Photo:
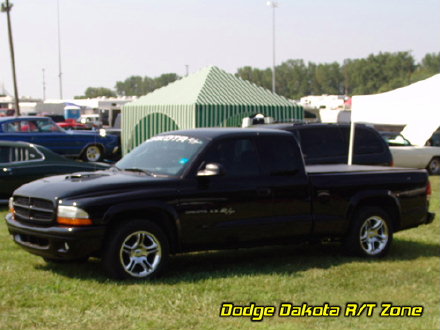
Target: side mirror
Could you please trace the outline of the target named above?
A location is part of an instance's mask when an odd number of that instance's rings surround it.
[[[197,174],[198,177],[215,176],[219,176],[224,175],[224,169],[222,165],[217,163],[208,163],[203,170],[198,171]]]

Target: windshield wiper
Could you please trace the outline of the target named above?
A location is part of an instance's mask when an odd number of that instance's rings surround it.
[[[143,173],[150,176],[154,176],[156,175],[152,172],[148,170],[139,168],[124,168],[120,170],[126,171],[137,172]]]

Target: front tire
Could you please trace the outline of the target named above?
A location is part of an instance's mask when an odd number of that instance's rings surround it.
[[[162,271],[168,260],[169,252],[169,245],[168,240],[162,229],[152,222],[147,220],[132,220],[116,228],[111,233],[105,248],[102,260],[105,272],[111,277],[115,279],[132,279],[141,280],[155,277]]]
[[[354,216],[351,230],[347,236],[344,243],[345,250],[350,254],[369,258],[382,257],[386,255],[390,247],[393,236],[393,232],[390,217],[381,207],[364,207],[357,212]]]
[[[83,160],[90,162],[97,162],[101,160],[102,160],[103,156],[102,148],[96,145],[89,145],[91,146],[87,146],[83,153]]]

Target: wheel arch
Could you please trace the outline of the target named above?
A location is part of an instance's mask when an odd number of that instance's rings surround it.
[[[170,250],[171,253],[177,253],[180,249],[180,240],[179,229],[180,227],[177,214],[173,209],[164,203],[157,202],[151,202],[147,203],[129,203],[112,206],[106,213],[104,216],[104,221],[108,228],[106,235],[108,235],[121,224],[133,219],[147,220],[153,223],[163,230],[169,240]]]
[[[79,155],[80,157],[83,156],[86,151],[87,148],[91,146],[98,146],[101,150],[104,156],[106,150],[105,146],[102,143],[93,141],[94,142],[87,143],[87,144],[83,146]]]
[[[399,199],[390,191],[383,191],[377,192],[369,192],[357,195],[351,200],[349,208],[346,217],[350,223],[350,228],[352,224],[354,216],[361,208],[373,206],[382,208],[390,217],[390,221],[392,222],[393,232],[395,232],[399,230],[401,222],[401,211]]]

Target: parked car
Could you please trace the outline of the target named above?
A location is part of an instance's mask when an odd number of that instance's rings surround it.
[[[74,130],[90,130],[91,128],[84,124],[78,122],[74,119],[68,119],[63,122],[58,122],[57,125],[64,129],[69,130],[69,129]]]
[[[427,169],[430,174],[436,175],[440,174],[440,147],[428,146],[414,146],[401,134],[393,132],[382,132],[381,135],[388,144],[394,159],[394,164],[399,167],[420,168]]]
[[[426,170],[358,165],[314,165],[305,167],[300,149],[292,134],[278,130],[226,129],[199,129],[165,133],[149,139],[119,161],[112,170],[51,177],[24,185],[15,191],[10,201],[10,211],[6,218],[8,229],[14,241],[24,249],[49,261],[82,259],[91,256],[101,257],[104,268],[110,277],[118,278],[145,279],[156,275],[165,268],[170,253],[235,247],[286,244],[307,239],[329,239],[342,241],[347,252],[368,258],[384,256],[389,249],[395,232],[433,222],[434,214],[428,211],[431,190]]]
[[[99,114],[84,114],[80,116],[79,122],[85,125],[90,128],[98,128],[102,127],[102,122],[101,122]]]
[[[346,124],[298,123],[285,123],[281,124],[261,125],[254,127],[273,129],[277,129],[287,131],[294,135],[301,147],[306,164],[336,164],[341,163],[346,164],[348,161],[348,155],[350,131],[350,125]],[[358,123],[355,127],[355,134],[353,164],[391,166],[393,162],[393,158],[387,145],[380,135],[375,129]]]
[[[4,117],[0,119],[0,140],[19,141],[23,141],[42,145],[57,153],[67,156],[78,157],[88,161],[100,161],[105,157],[109,157],[118,152],[118,137],[111,135],[101,136],[98,132],[86,131],[66,131],[58,126],[49,117]]]
[[[0,140],[0,203],[5,204],[14,190],[23,184],[43,177],[59,174],[71,173],[75,172],[100,170],[109,168],[108,164],[83,162],[71,160],[57,154],[42,146],[34,144],[23,142],[4,141]]]

